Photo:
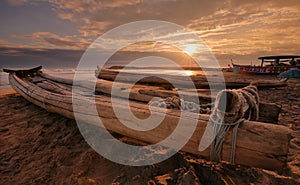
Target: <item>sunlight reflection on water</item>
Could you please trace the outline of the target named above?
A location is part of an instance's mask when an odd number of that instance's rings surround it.
[[[190,76],[198,74],[203,72],[199,71],[185,70],[177,70],[161,69],[125,69],[124,72],[127,72],[137,74],[141,73],[144,74],[152,74],[156,75],[163,74],[169,75],[182,76]]]

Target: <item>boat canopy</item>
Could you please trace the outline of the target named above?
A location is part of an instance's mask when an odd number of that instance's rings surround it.
[[[296,65],[297,63],[300,59],[300,55],[280,55],[276,56],[266,56],[260,57],[257,59],[259,59],[262,61],[261,64],[262,67],[264,62],[268,62],[272,64],[270,65],[278,65],[282,64],[279,62],[290,62],[291,65]],[[295,59],[298,59],[296,63]]]
[[[279,56],[266,56],[260,57],[257,59],[291,59],[300,58],[300,55],[281,55]]]

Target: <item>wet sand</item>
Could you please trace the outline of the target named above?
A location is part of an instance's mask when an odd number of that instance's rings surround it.
[[[183,152],[179,152],[171,158],[161,163],[149,166],[141,167],[133,167],[116,164],[102,157],[98,154],[85,142],[80,133],[74,120],[68,119],[56,114],[50,113],[34,105],[23,98],[12,90],[0,90],[0,109],[1,113],[0,120],[0,184],[113,184],[148,184],[152,185],[159,184],[248,184],[300,184],[300,80],[288,80],[288,87],[282,87],[260,90],[259,93],[262,100],[283,105],[279,120],[279,124],[287,126],[293,130],[288,162],[287,167],[284,171],[280,172],[269,171],[257,168],[248,167],[223,163],[215,163],[202,160]],[[119,136],[121,140],[130,141],[130,139]]]

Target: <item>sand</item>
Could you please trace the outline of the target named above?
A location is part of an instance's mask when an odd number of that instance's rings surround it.
[[[0,184],[121,184],[147,184],[151,185],[160,184],[251,184],[300,184],[300,80],[290,80],[288,86],[284,87],[260,90],[259,92],[261,99],[266,101],[281,104],[283,109],[280,115],[279,124],[285,125],[293,130],[288,163],[286,168],[283,172],[270,171],[256,168],[205,161],[183,152],[179,152],[171,158],[158,164],[142,167],[133,167],[116,164],[102,157],[98,154],[85,142],[78,129],[75,121],[68,119],[56,114],[50,113],[35,105],[29,102],[13,91],[12,89],[0,91],[0,109],[1,113],[0,120]],[[130,141],[130,139],[120,136],[121,140]]]

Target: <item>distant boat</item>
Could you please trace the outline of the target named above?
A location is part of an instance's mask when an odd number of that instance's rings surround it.
[[[260,74],[273,75],[277,75],[281,73],[289,70],[292,68],[300,68],[300,56],[292,55],[283,55],[279,56],[265,56],[257,58],[261,60],[261,64],[260,66],[250,65],[240,65],[232,63],[233,66],[236,71],[241,74]],[[263,65],[266,64],[267,62],[267,65]]]
[[[226,67],[222,68],[222,71],[225,72],[234,72],[233,66],[232,68],[230,64],[228,64],[228,67]]]

